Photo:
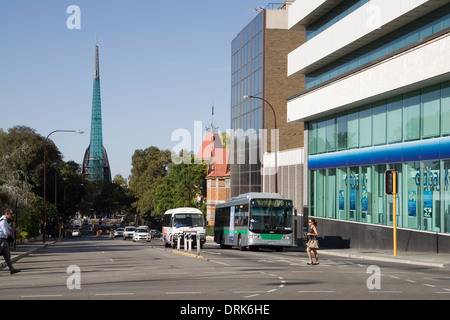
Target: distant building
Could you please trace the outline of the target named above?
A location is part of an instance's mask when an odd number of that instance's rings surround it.
[[[230,196],[230,172],[228,163],[229,153],[229,149],[223,147],[220,136],[216,130],[210,129],[206,133],[200,149],[196,156],[196,159],[200,159],[208,164],[207,174],[206,178],[207,182],[207,220],[209,225],[214,225],[215,217],[215,207],[217,204],[225,202]]]
[[[102,132],[101,100],[100,89],[99,60],[98,45],[95,46],[95,67],[94,72],[93,95],[92,105],[91,128],[90,144],[85,153],[82,166],[82,173],[87,176],[87,178],[93,181],[97,181],[112,182],[108,157],[105,149],[103,145]]]
[[[282,4],[272,3],[258,13],[254,19],[231,41],[231,128],[234,135],[230,140],[231,196],[252,192],[275,192],[275,154],[277,154],[278,192],[294,201],[294,206],[301,208],[304,182],[303,170],[303,123],[287,123],[287,98],[304,88],[304,76],[287,78],[287,55],[305,41],[305,29],[290,30],[288,26],[288,12],[294,1],[286,1]],[[272,105],[275,113],[277,134],[275,128],[275,117],[269,105],[260,99],[264,99]],[[275,139],[278,135],[277,152],[275,152]],[[244,96],[253,96],[258,98],[245,99]]]

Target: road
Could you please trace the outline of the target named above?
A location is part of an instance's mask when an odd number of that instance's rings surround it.
[[[158,239],[148,243],[134,243],[130,240],[126,241],[92,236],[78,238],[65,239],[22,259],[14,265],[23,272],[12,276],[5,269],[0,271],[0,298],[16,300],[51,300],[55,299],[74,300],[115,300],[140,299],[182,301],[220,300],[245,302],[285,300],[320,300],[324,299],[341,300],[367,299],[371,300],[390,299],[450,299],[450,277],[448,269],[425,267],[345,258],[321,255],[320,265],[308,267],[306,253],[295,251],[276,252],[261,250],[257,252],[233,249],[223,250],[213,243],[205,244],[201,260],[175,253]]]

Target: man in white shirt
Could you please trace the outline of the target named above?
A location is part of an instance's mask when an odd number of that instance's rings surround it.
[[[10,253],[9,248],[7,241],[7,239],[11,231],[11,228],[8,223],[8,219],[11,219],[12,215],[12,210],[8,208],[4,212],[3,216],[0,217],[0,254],[4,256],[5,261],[9,268],[11,274],[13,274],[21,271],[22,270],[13,268],[10,257]]]

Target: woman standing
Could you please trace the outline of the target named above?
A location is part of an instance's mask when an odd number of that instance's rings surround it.
[[[316,237],[318,236],[317,225],[317,221],[314,219],[310,218],[308,224],[309,222],[309,229],[307,234],[306,234],[308,237],[308,241],[306,245],[307,247],[307,252],[309,259],[308,265],[319,265],[319,256],[317,252],[318,247],[318,241]],[[314,262],[313,263],[311,251],[313,251],[315,256],[316,261]]]

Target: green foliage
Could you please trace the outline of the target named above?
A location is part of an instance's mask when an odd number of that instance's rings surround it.
[[[195,207],[201,210],[204,214],[206,210],[205,197],[206,199],[206,176],[207,168],[206,164],[192,164],[192,160],[190,165],[185,163],[177,164],[173,164],[170,166],[168,175],[164,178],[162,182],[155,190],[152,195],[155,208],[153,215],[161,218],[165,211],[172,208],[181,207]]]
[[[205,201],[206,195],[206,180],[205,180],[207,168],[206,164],[194,164],[192,155],[188,156],[191,160],[190,164],[183,163],[177,164],[172,163],[170,150],[160,150],[156,147],[151,147],[144,150],[136,150],[132,158],[133,169],[129,182],[130,190],[137,200],[132,204],[145,220],[160,220],[167,209],[178,207],[196,207],[206,213],[206,206]]]
[[[144,214],[152,212],[154,208],[152,198],[152,194],[156,187],[161,184],[162,180],[167,174],[169,166],[171,163],[171,154],[169,150],[161,150],[156,147],[151,147],[144,150],[136,150],[132,158],[132,166],[131,175],[129,181],[129,187],[132,194],[136,199],[133,205],[139,213]]]

